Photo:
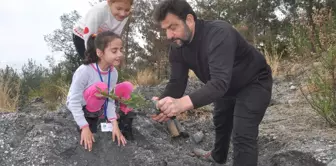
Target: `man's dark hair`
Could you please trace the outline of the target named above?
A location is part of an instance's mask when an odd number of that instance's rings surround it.
[[[184,0],[163,0],[165,1],[161,1],[156,7],[153,14],[154,19],[156,22],[160,22],[164,20],[168,13],[174,14],[182,20],[185,21],[188,14],[192,14],[196,22],[197,17],[195,13],[189,3]]]

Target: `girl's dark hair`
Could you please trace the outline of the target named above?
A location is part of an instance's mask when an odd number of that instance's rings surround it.
[[[111,31],[105,31],[100,33],[99,33],[96,35],[94,34],[90,36],[87,42],[87,48],[84,54],[85,55],[84,64],[87,65],[91,63],[95,63],[99,61],[99,58],[96,52],[96,50],[97,48],[101,50],[103,52],[110,42],[117,38],[121,39],[121,37],[115,33]]]

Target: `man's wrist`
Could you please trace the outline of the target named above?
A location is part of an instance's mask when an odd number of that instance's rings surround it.
[[[183,112],[188,111],[186,110],[190,110],[194,108],[193,104],[189,96],[187,95],[185,96],[184,96],[181,98],[180,99],[182,106]]]

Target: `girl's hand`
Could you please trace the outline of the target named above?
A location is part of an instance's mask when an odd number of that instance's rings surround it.
[[[113,123],[113,127],[112,138],[113,142],[115,141],[115,137],[117,137],[118,141],[118,146],[120,146],[120,141],[123,145],[124,147],[127,142],[125,138],[121,132],[119,128],[117,120],[115,120],[111,123]]]
[[[90,152],[92,149],[92,142],[95,142],[94,137],[89,127],[86,127],[82,129],[81,134],[81,139],[80,143],[82,146],[84,141],[85,150],[86,149],[88,149]]]

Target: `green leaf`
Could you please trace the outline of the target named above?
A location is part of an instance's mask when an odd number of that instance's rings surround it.
[[[108,93],[103,91],[98,87],[96,87],[100,94],[104,97],[111,98],[109,99],[117,100],[117,101],[126,105],[131,108],[136,109],[152,108],[156,109],[157,113],[160,113],[160,109],[159,111],[155,106],[156,102],[154,101],[149,101],[144,98],[140,93],[131,93],[131,97],[128,99],[121,98],[115,95],[113,91],[111,91],[108,95]]]

